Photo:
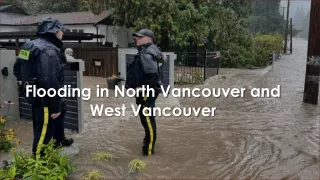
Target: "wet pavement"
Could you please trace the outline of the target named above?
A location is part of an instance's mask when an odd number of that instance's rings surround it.
[[[142,140],[144,133],[139,118],[134,116],[132,112],[128,109],[125,117],[92,117],[91,113],[90,104],[101,104],[112,107],[121,107],[123,103],[129,106],[135,102],[133,98],[111,98],[95,98],[94,92],[90,101],[85,101],[85,124],[84,131],[80,134],[67,133],[76,140],[75,146],[80,147],[80,152],[72,158],[78,166],[75,177],[77,177],[88,170],[99,169],[107,179],[133,178],[144,179],[295,179],[319,179],[320,169],[320,105],[303,104],[303,96],[306,60],[307,41],[295,39],[293,51],[293,55],[285,55],[275,63],[273,68],[261,70],[247,70],[221,69],[221,75],[208,79],[204,85],[194,86],[200,88],[247,88],[244,98],[225,97],[215,98],[177,98],[171,97],[167,98],[159,97],[156,106],[165,107],[217,107],[214,117],[195,116],[187,117],[157,117],[158,138],[156,144],[155,155],[148,157],[141,157],[141,150]],[[248,92],[253,88],[273,88],[281,85],[281,98],[252,98]],[[107,151],[118,157],[117,162],[99,163],[91,161],[92,154],[98,151]],[[141,158],[147,163],[147,167],[144,171],[127,176],[129,162],[136,158]],[[30,122],[23,125],[11,125],[19,129],[15,132],[23,132],[22,146],[30,147],[31,130],[23,131],[31,128]],[[102,87],[107,86],[104,78],[85,77],[85,87],[95,88],[98,83]]]
[[[226,78],[215,78],[210,80],[202,87],[222,87],[226,88],[231,87],[244,87],[248,89],[257,88],[273,88],[280,84],[281,88],[281,98],[252,98],[250,94],[246,94],[245,98],[219,98],[211,99],[205,98],[201,99],[184,99],[179,102],[183,105],[202,106],[212,106],[217,107],[217,116],[213,118],[202,118],[199,123],[193,123],[198,135],[195,140],[205,134],[207,139],[203,156],[195,161],[205,166],[207,170],[203,174],[202,178],[209,177],[216,179],[228,178],[248,178],[279,179],[283,178],[288,179],[319,179],[320,169],[319,153],[320,153],[319,138],[320,106],[312,105],[302,103],[303,98],[306,56],[306,41],[300,41],[296,40],[292,55],[287,55],[282,57],[269,72],[253,73],[242,72],[235,75],[226,75]]]

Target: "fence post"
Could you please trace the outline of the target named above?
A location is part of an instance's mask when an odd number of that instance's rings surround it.
[[[218,66],[217,71],[217,75],[219,75],[219,72],[221,60],[221,55],[218,59]],[[218,54],[217,53],[217,55],[218,55]]]
[[[289,18],[290,1],[291,0],[287,0],[287,11],[286,22],[285,33],[285,37],[284,50],[285,55],[287,52],[287,47],[288,33]]]
[[[84,103],[81,97],[79,97],[78,100],[78,133],[81,133],[83,131],[84,125]],[[83,60],[81,59],[77,59],[79,60],[75,60],[79,63],[79,72],[78,70],[76,74],[77,80],[77,85],[80,90],[82,90],[84,86],[83,84],[84,82],[83,77],[83,73],[85,70],[85,64]]]
[[[205,49],[205,56],[203,65],[204,73],[204,82],[206,79],[206,71],[207,57],[207,49]]]
[[[293,28],[292,17],[290,20],[290,52],[292,55],[292,46],[293,32]]]

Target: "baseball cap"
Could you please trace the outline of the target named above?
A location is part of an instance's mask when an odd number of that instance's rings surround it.
[[[133,35],[131,36],[145,37],[145,36],[149,37],[153,39],[154,38],[154,34],[153,31],[152,31],[148,29],[141,29],[139,32],[131,34]]]

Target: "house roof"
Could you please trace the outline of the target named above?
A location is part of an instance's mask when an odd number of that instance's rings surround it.
[[[36,31],[19,31],[15,32],[0,32],[0,39],[32,39],[37,38]],[[92,40],[98,38],[103,38],[106,36],[102,35],[97,35],[93,33],[85,33],[69,32],[65,32],[62,40],[66,41],[71,40]]]
[[[95,15],[91,12],[87,11],[88,12],[79,12],[57,13],[47,14],[31,15],[27,14],[24,10],[14,5],[6,4],[0,4],[0,24],[5,25],[35,25],[37,24],[44,19],[50,17],[58,19],[63,23],[67,25],[82,24],[95,24],[100,22],[106,19],[110,16],[111,12],[109,11],[104,11],[100,14],[99,15]]]
[[[27,18],[21,19],[22,20],[14,25],[32,25],[36,24],[44,19],[49,17],[53,18],[58,19],[64,24],[68,25],[81,24],[94,24],[99,22],[109,17],[111,12],[107,11],[103,11],[100,15],[95,15],[91,12],[79,12],[63,13],[47,14],[43,14],[32,16],[28,16]]]
[[[1,12],[0,10],[0,25],[14,25],[19,23],[27,19],[29,16],[24,15],[20,14],[12,13]]]
[[[2,5],[4,6],[0,6],[0,11],[1,11],[10,7],[14,5]]]
[[[0,12],[15,13],[15,14],[30,15],[22,9],[15,5],[9,4],[2,4],[4,5],[0,5]]]

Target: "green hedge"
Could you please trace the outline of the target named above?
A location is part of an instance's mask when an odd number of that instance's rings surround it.
[[[255,45],[259,46],[270,52],[278,52],[282,51],[283,47],[283,41],[284,39],[282,35],[281,34],[277,34],[271,35],[273,34],[269,34],[265,35],[259,35],[255,36],[254,43],[255,41]]]
[[[253,68],[266,67],[269,62],[269,57],[270,53],[275,52],[281,52],[283,47],[283,38],[281,34],[268,34],[266,35],[260,35],[252,36],[251,39],[246,39],[246,42],[233,40],[233,42],[229,42],[226,44],[224,44],[224,48],[221,49],[221,56],[222,54],[221,63],[221,67],[232,68],[250,68],[255,67]]]
[[[281,52],[283,47],[283,37],[281,34],[277,34],[271,35],[273,34],[269,34],[265,35],[259,35],[255,36],[254,41],[254,49],[255,57],[252,62],[252,66],[259,67],[264,67],[268,65],[269,61],[269,57],[270,53],[275,52]]]

